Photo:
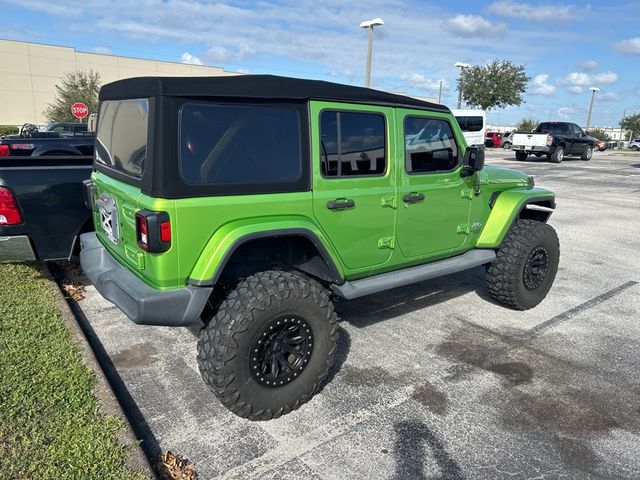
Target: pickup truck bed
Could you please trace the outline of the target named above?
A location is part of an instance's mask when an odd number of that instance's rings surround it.
[[[92,156],[74,156],[72,157],[0,157],[0,188],[6,193],[11,192],[20,211],[23,222],[16,225],[0,224],[0,260],[20,261],[37,259],[42,260],[68,259],[73,253],[79,234],[93,229],[90,212],[84,204],[82,181],[90,177],[92,169]]]

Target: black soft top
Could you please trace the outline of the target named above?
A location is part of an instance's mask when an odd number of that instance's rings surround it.
[[[389,93],[372,89],[323,81],[292,78],[269,75],[239,75],[235,76],[199,77],[141,77],[119,80],[105,85],[100,89],[99,100],[116,100],[159,96],[244,98],[278,100],[333,100],[346,102],[415,108],[444,112],[451,112],[446,106],[420,100],[407,96]]]

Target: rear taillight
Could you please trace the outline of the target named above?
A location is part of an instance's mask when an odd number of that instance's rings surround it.
[[[0,187],[0,225],[15,225],[23,223],[23,218],[12,191],[5,187]]]
[[[171,225],[169,215],[165,212],[153,212],[146,210],[141,210],[136,213],[136,229],[137,243],[140,248],[150,253],[162,253],[168,251],[171,245]]]
[[[551,146],[553,142],[553,136],[552,134],[548,134],[547,137],[546,145],[549,146]]]
[[[10,156],[10,149],[9,145],[4,144],[0,144],[0,157],[6,157]]]

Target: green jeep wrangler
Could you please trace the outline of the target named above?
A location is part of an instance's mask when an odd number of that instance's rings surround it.
[[[201,375],[222,403],[235,414],[254,420],[267,420],[292,411],[311,398],[331,367],[339,333],[332,298],[352,299],[484,265],[489,292],[498,303],[519,310],[532,308],[544,299],[555,277],[559,259],[559,243],[554,229],[545,223],[555,207],[554,193],[534,186],[533,179],[517,171],[485,166],[483,147],[467,146],[455,118],[447,107],[365,88],[273,76],[252,75],[214,78],[132,78],[111,83],[101,88],[94,171],[84,188],[97,231],[81,236],[81,264],[97,290],[139,325],[186,326],[203,319],[197,357]]]

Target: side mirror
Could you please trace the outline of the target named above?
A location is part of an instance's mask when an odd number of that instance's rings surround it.
[[[471,174],[478,171],[482,170],[484,166],[485,158],[485,152],[484,147],[477,145],[472,145],[467,147],[464,158],[463,163],[463,172],[467,172],[467,174]]]

